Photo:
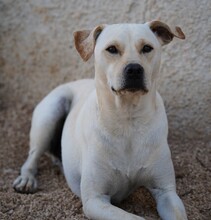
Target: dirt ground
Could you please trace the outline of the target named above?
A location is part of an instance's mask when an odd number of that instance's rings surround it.
[[[19,170],[27,155],[28,147],[28,136],[32,111],[34,106],[28,105],[23,103],[20,98],[16,97],[15,93],[10,98],[6,96],[1,96],[0,125],[0,184],[0,219],[12,219],[16,220],[23,219],[78,219],[76,220],[86,219],[82,211],[82,206],[80,201],[69,189],[66,183],[63,175],[58,168],[53,165],[47,156],[43,156],[40,162],[38,175],[39,189],[37,193],[28,195],[15,193],[12,187],[12,183],[18,174]],[[211,156],[210,145],[201,140],[189,140],[174,138],[173,131],[170,131],[169,143],[171,147],[173,160],[176,172],[177,189],[178,193],[184,202],[188,216],[190,220],[207,220],[211,219],[211,165],[210,160]],[[121,204],[122,208],[132,213],[142,216],[150,216],[158,219],[154,201],[146,190],[141,188],[132,195]]]

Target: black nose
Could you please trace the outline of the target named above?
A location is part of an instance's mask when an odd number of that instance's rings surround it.
[[[145,76],[144,69],[140,64],[136,63],[131,63],[126,66],[123,72],[124,76],[123,85],[123,89],[125,90],[132,91],[136,91],[141,90],[145,92],[147,92],[148,91],[145,83]]]
[[[134,80],[143,79],[144,74],[144,70],[142,66],[140,64],[134,63],[133,64],[129,64],[125,67],[124,72],[126,82],[128,80]]]

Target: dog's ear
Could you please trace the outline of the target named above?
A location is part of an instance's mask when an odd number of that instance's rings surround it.
[[[176,26],[177,27],[171,27],[164,23],[160,21],[156,20],[152,21],[147,23],[152,31],[156,36],[159,40],[162,46],[163,45],[170,43],[173,39],[175,37],[182,39],[185,39],[185,36],[180,27]]]
[[[100,25],[91,30],[86,30],[78,31],[74,32],[74,38],[75,46],[78,52],[84,61],[87,61],[91,56],[93,54],[96,42],[96,41],[98,37],[102,31],[104,27],[104,25]]]

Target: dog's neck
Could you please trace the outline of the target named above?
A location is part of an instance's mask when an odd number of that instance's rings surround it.
[[[125,121],[129,124],[127,125],[133,124],[136,122],[147,123],[151,120],[156,110],[156,83],[153,84],[152,87],[148,93],[144,94],[138,92],[134,93],[129,93],[122,95],[114,94],[114,92],[109,88],[108,84],[100,80],[102,79],[95,78],[98,106],[99,118],[104,127],[109,127],[107,126],[114,128],[110,130],[114,130],[118,122],[118,127],[121,126],[122,121],[125,125]]]

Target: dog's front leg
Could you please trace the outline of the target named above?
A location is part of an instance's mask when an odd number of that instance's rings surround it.
[[[112,185],[108,186],[106,178],[104,175],[106,175],[106,171],[101,169],[101,173],[97,172],[100,170],[98,169],[96,173],[95,167],[91,166],[87,166],[86,168],[91,168],[85,170],[87,171],[82,173],[81,186],[81,197],[83,205],[83,209],[85,214],[89,219],[96,220],[146,220],[143,218],[129,213],[113,205],[112,205],[110,201],[111,197],[108,192],[111,186]]]
[[[176,190],[167,191],[159,189],[153,189],[151,191],[156,201],[157,205],[157,209],[159,214],[162,219],[163,220],[187,220],[187,218],[184,206],[181,200],[175,191]]]
[[[144,220],[144,218],[131,214],[115,206],[110,203],[110,199],[108,196],[104,195],[99,195],[97,196],[89,199],[83,203],[83,207],[85,215],[89,218],[95,220],[118,220],[122,219],[127,220]]]

